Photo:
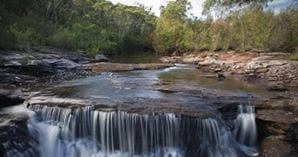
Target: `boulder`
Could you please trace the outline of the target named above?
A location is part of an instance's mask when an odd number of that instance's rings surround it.
[[[297,122],[295,118],[297,117],[294,112],[287,111],[283,109],[261,109],[263,110],[259,110],[258,109],[256,118],[259,128],[259,133],[261,137],[266,137],[271,135],[275,135],[279,136],[281,135],[285,136],[289,132],[290,126]]]
[[[270,136],[263,140],[260,147],[261,150],[260,155],[259,157],[297,157],[298,154],[297,153],[295,149],[295,144],[294,146],[289,143],[285,142],[283,139],[283,137],[277,136]]]
[[[98,62],[107,62],[111,60],[104,55],[102,54],[98,54],[95,56],[95,60]]]
[[[54,66],[56,70],[62,70],[64,69],[69,70],[77,68],[77,67],[81,65],[70,60],[62,58],[62,59],[57,60],[56,62],[51,65]]]

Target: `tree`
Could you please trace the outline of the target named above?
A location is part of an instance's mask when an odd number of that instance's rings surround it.
[[[274,0],[206,0],[203,7],[205,11],[209,10],[213,7],[216,6],[229,7],[231,8],[235,6],[240,6],[254,3],[265,4],[268,2],[272,1]]]
[[[158,18],[155,31],[154,34],[154,41],[153,45],[156,51],[157,51],[161,53],[166,53],[171,52],[176,50],[178,51],[182,51],[185,47],[185,43],[183,39],[184,34],[185,32],[189,32],[186,23],[187,17],[186,13],[187,11],[190,7],[190,5],[187,0],[175,0],[177,1],[172,1],[168,3],[166,7],[161,9],[161,14],[160,18]]]

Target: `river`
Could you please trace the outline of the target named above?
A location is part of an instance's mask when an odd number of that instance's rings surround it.
[[[16,109],[11,109],[15,112],[26,112],[29,116],[28,127],[32,136],[38,141],[37,152],[28,151],[26,156],[59,157],[181,157],[223,157],[258,156],[256,137],[257,139],[254,106],[250,101],[251,95],[262,93],[263,89],[230,78],[220,81],[212,74],[200,73],[192,65],[178,65],[162,70],[149,70],[113,73],[109,72],[85,78],[67,81],[43,90],[34,96],[30,104],[20,106]],[[7,152],[6,156],[13,156],[17,150]],[[227,108],[231,111],[221,111]],[[49,98],[54,101],[49,103]]]

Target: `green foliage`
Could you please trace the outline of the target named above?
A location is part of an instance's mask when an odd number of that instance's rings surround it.
[[[139,51],[145,49],[152,48],[159,53],[163,53],[210,50],[210,51],[225,50],[233,50],[246,51],[251,50],[274,51],[281,51],[294,52],[298,44],[298,11],[297,7],[292,7],[277,13],[264,9],[264,4],[272,0],[206,0],[204,6],[205,11],[208,11],[220,8],[227,9],[229,14],[216,19],[208,18],[203,20],[187,17],[187,12],[191,7],[189,1],[185,0],[180,0],[170,1],[166,7],[161,8],[161,16],[157,18],[150,13],[150,9],[141,5],[137,6],[128,6],[120,4],[114,4],[107,0],[49,0],[45,1],[25,0],[20,1],[16,0],[0,0],[0,49],[11,49],[21,45],[46,45],[75,50],[79,49],[87,51],[91,55],[101,52],[111,53],[116,52],[124,52]],[[235,6],[241,6],[241,9],[235,9]]]
[[[196,19],[189,19],[185,16],[187,9],[178,9],[181,8],[188,8],[187,4],[177,0],[168,4],[162,11],[161,17],[157,21],[157,25],[155,31],[153,44],[156,51],[160,53],[170,53],[174,51],[198,51],[207,50],[211,51],[224,50],[228,50],[247,51],[251,50],[264,51],[281,51],[292,52],[298,44],[298,9],[294,7],[283,10],[280,13],[276,14],[269,10],[264,10],[262,3],[267,2],[266,0],[254,1],[255,3],[248,5],[243,9],[234,11],[224,18],[219,18],[215,20],[209,19],[202,20]],[[221,1],[223,6],[232,5],[248,4],[252,1],[228,1]],[[165,14],[170,12],[175,9],[182,11],[179,15],[179,17]],[[218,1],[205,1],[209,5],[214,6],[213,2],[220,2]]]
[[[54,35],[49,38],[48,39],[48,44],[67,49],[81,49],[86,50],[91,54],[89,55],[93,55],[100,51],[109,52],[114,51],[117,45],[115,41],[115,35],[111,33],[104,29],[100,29],[95,26],[97,25],[91,24],[82,24],[76,23],[69,27],[62,27],[57,30]]]
[[[167,4],[166,8],[162,8],[161,11],[161,16],[169,19],[173,19],[181,21],[187,17],[186,12],[190,7],[190,5],[187,0],[177,0],[175,1],[171,1]]]
[[[167,53],[169,52],[184,50],[190,46],[189,42],[187,37],[191,37],[192,32],[189,29],[185,21],[187,16],[186,17],[186,12],[189,7],[189,3],[185,0],[178,0],[170,2],[169,2],[167,6],[161,10],[161,16],[162,17],[158,18],[154,36],[154,41],[153,45],[156,51],[160,53]]]
[[[17,24],[13,24],[15,25],[11,25],[9,29],[10,31],[16,39],[17,43],[24,45],[28,45],[33,44],[31,45],[36,45],[39,43],[37,42],[41,40],[41,36],[38,31],[37,33],[34,28],[30,27],[25,28],[25,29],[21,26]]]
[[[86,51],[93,55],[99,52],[112,52],[136,50],[141,50],[145,48],[151,48],[152,43],[150,36],[155,28],[155,17],[150,13],[146,7],[142,6],[127,6],[120,4],[115,5],[106,0],[78,0],[74,1],[70,0],[51,0],[38,2],[34,0],[25,0],[21,2],[14,0],[10,1],[1,1],[0,8],[0,28],[2,28],[0,32],[1,38],[0,48],[4,49],[12,46],[8,44],[16,43],[13,46],[21,45],[51,45],[66,49],[81,49]]]

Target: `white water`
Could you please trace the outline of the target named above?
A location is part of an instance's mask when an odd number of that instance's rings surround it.
[[[255,115],[253,106],[246,106],[240,105],[238,108],[238,113],[235,124],[235,129],[236,127],[234,134],[237,140],[240,144],[243,144],[248,146],[252,146],[252,147],[256,145],[256,141],[257,133],[255,119]]]
[[[216,118],[209,118],[205,119],[185,117],[180,115],[175,115],[171,113],[141,115],[119,111],[106,112],[100,111],[94,111],[92,107],[86,107],[74,109],[40,106],[36,105],[29,108],[37,113],[32,117],[28,125],[32,132],[38,139],[40,143],[39,151],[42,157],[141,157],[185,157],[193,156],[208,157],[236,157],[244,155],[253,156],[258,155],[254,148],[255,137],[256,133],[251,129],[255,129],[254,114],[251,106],[239,106],[239,113],[235,122],[236,133],[235,138],[227,127],[221,121]],[[191,148],[197,152],[190,152]]]

